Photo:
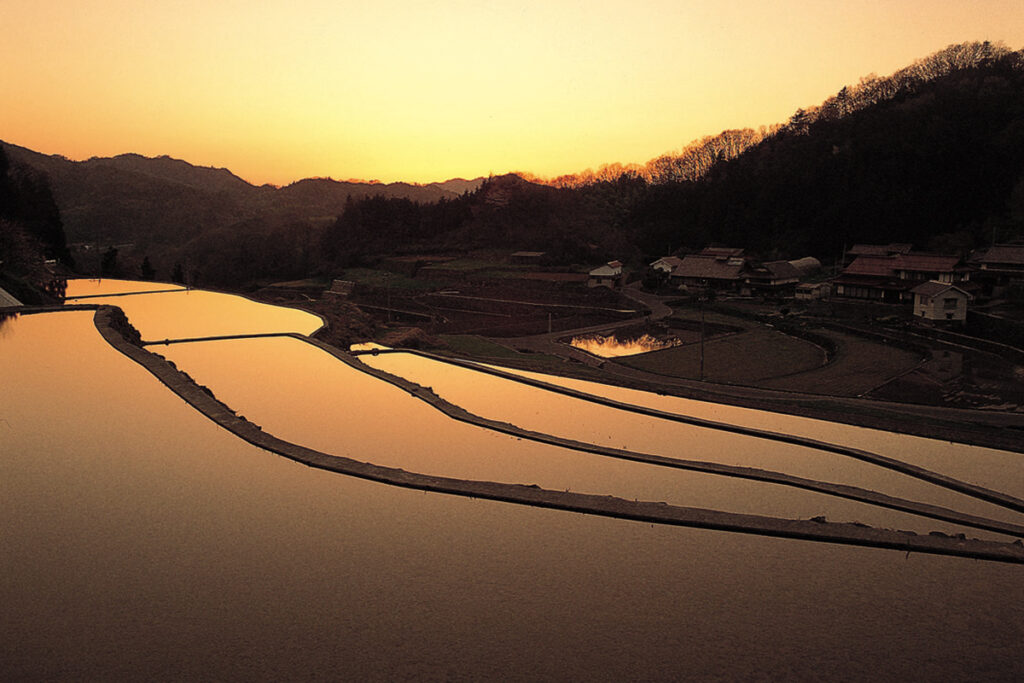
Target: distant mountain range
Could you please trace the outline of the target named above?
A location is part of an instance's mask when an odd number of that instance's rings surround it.
[[[152,158],[130,153],[108,158],[93,158],[78,162],[59,156],[48,156],[20,146],[0,141],[9,159],[47,174],[60,211],[69,243],[94,243],[104,247],[120,243],[180,244],[197,235],[256,218],[269,218],[279,222],[314,220],[337,217],[348,199],[376,196],[426,202],[451,199],[480,186],[484,179],[457,179],[425,185],[402,183],[365,183],[318,178],[304,179],[281,188],[252,185],[225,169],[198,166],[166,156]]]

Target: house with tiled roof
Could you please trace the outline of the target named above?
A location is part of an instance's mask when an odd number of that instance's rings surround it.
[[[986,296],[1003,296],[1008,288],[1015,284],[1024,285],[1024,244],[999,244],[980,250],[970,257],[969,263],[974,270],[974,278],[981,287]]]
[[[899,254],[906,254],[911,252],[913,245],[906,243],[891,243],[886,245],[864,244],[856,244],[844,253],[844,266],[849,265],[852,261],[861,256],[895,256]]]
[[[718,246],[709,246],[700,251],[700,255],[718,258],[723,258],[742,257],[744,254],[744,249],[742,248],[724,247]]]
[[[0,288],[0,309],[11,308],[17,308],[22,307],[23,304],[17,299],[2,288]]]
[[[833,281],[833,292],[835,296],[849,298],[864,299],[889,303],[910,302],[913,298],[912,289],[919,284],[933,280],[948,284],[966,282],[969,278],[969,269],[961,265],[959,257],[953,256],[910,252],[885,255],[865,254],[857,256]]]
[[[746,288],[750,294],[759,295],[771,295],[776,296],[793,294],[801,276],[801,272],[792,262],[782,260],[763,263],[749,268],[746,277]]]
[[[697,254],[686,255],[670,275],[671,282],[676,285],[699,289],[737,290],[744,284],[748,269],[748,261],[741,249],[721,248],[708,248]]]
[[[624,279],[623,265],[620,261],[613,260],[588,272],[588,287],[607,286],[605,287],[616,288],[622,286]]]
[[[907,254],[900,254],[894,258],[897,277],[902,280],[928,280],[932,279],[947,283],[962,281],[968,279],[968,269],[960,266],[960,258],[955,256],[911,252]]]
[[[667,274],[671,274],[674,269],[682,263],[682,259],[675,256],[665,256],[651,263],[649,268]]]

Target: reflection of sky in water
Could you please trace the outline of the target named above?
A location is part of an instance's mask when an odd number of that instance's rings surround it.
[[[812,679],[833,670],[843,679],[1020,680],[1021,603],[1019,566],[639,523],[391,487],[309,468],[248,445],[194,410],[98,336],[90,311],[22,315],[8,321],[0,347],[0,561],[1,575],[0,668],[9,680],[337,678],[340,670],[362,679],[680,679],[708,670],[729,681],[774,677]],[[311,421],[338,422],[339,441],[350,455],[380,455],[409,442],[410,458],[432,449],[445,460],[512,460],[520,448],[544,459],[556,450],[496,436],[473,436],[414,399],[321,358],[295,339],[263,339],[170,346],[215,380],[214,392],[243,399],[254,412],[266,406],[302,435]],[[654,476],[652,486],[707,480],[707,491],[688,486],[692,504],[737,495],[722,478]],[[454,432],[491,443],[487,452],[454,447]],[[635,400],[677,400],[628,390]],[[295,382],[298,397],[273,392]],[[260,362],[274,370],[260,383]],[[596,459],[576,459],[603,470]]]
[[[425,474],[540,486],[553,490],[567,490],[745,513],[805,519],[819,515],[838,521],[857,521],[874,526],[983,535],[972,530],[798,489],[599,457],[520,439],[453,420],[408,393],[353,369],[312,345],[292,338],[262,338],[159,346],[158,352],[215,393],[216,397],[276,437],[330,453]],[[706,459],[706,452],[719,446],[749,454],[740,464],[775,469],[787,463],[805,467],[806,453],[790,445],[763,446],[733,434],[712,434],[684,425],[674,425],[595,405],[406,354],[361,355],[367,364],[408,377],[406,370],[424,370],[411,378],[446,395],[454,388],[458,404],[472,411],[482,404],[502,405],[487,416],[522,426],[596,443],[685,458]],[[848,484],[849,470],[868,469],[875,479],[852,479],[871,488],[893,477],[886,471],[852,461],[839,463],[839,481]],[[827,463],[818,463],[817,478],[828,479],[831,471]]]
[[[350,352],[382,350],[386,350],[390,348],[373,342],[361,342],[352,344],[348,347]]]
[[[319,317],[306,311],[256,302],[240,296],[194,289],[156,293],[134,294],[123,296],[110,295],[84,299],[83,303],[112,305],[121,308],[132,324],[147,341],[230,335],[270,334],[290,332],[307,335],[316,331],[324,323]]]
[[[184,289],[183,285],[151,281],[139,281],[108,278],[90,279],[83,278],[67,280],[66,299],[73,299],[79,297],[85,297],[157,291],[180,290]]]
[[[654,393],[571,378],[509,368],[499,368],[506,372],[627,403],[680,414],[838,443],[879,453],[953,477],[1024,498],[1024,478],[1021,474],[1021,458],[1019,453],[936,440],[833,422]],[[363,358],[364,362],[380,367],[381,360]],[[467,407],[460,396],[456,402]]]
[[[590,335],[572,338],[570,345],[598,356],[608,358],[635,355],[680,345],[681,341],[676,338],[662,340],[646,334],[637,338],[623,341],[611,336]]]
[[[360,357],[361,362],[428,387],[445,399],[473,413],[535,431],[589,443],[684,459],[701,460],[737,466],[772,470],[810,479],[848,485],[1014,523],[1022,521],[1019,514],[850,457],[673,422],[603,406],[403,352]],[[946,530],[941,522],[898,520],[877,509],[874,525],[923,530]],[[691,402],[684,414],[715,420],[715,404]],[[906,439],[888,448],[879,443],[865,444],[868,450],[899,458],[906,447]],[[997,481],[1021,472],[1018,468],[993,468],[989,477]],[[985,464],[974,462],[969,467],[962,463],[960,473],[969,480],[979,468],[988,469]],[[947,443],[930,441],[930,451],[946,450]],[[715,502],[719,509],[734,510],[734,501]],[[766,514],[763,497],[759,503],[758,514]],[[689,505],[710,506],[690,498]],[[760,425],[772,431],[772,423]],[[827,430],[820,437],[830,440]]]

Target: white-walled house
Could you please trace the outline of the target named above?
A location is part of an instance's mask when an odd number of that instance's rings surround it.
[[[795,292],[795,298],[799,300],[807,300],[828,299],[831,292],[831,284],[828,282],[820,282],[818,283],[805,283],[797,285]]]
[[[616,260],[609,262],[590,271],[588,279],[588,287],[604,286],[614,288],[621,286],[624,278],[623,269],[623,264]]]
[[[967,305],[971,295],[967,292],[953,284],[933,280],[916,286],[911,290],[914,296],[913,307],[913,316],[932,321],[946,321],[961,322],[966,321]]]
[[[658,259],[650,264],[650,267],[665,274],[671,274],[682,262],[681,258],[673,256],[667,256]]]

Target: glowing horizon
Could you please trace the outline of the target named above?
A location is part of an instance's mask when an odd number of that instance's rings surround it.
[[[89,0],[59,5],[22,0],[0,3],[0,21],[8,28],[0,52],[6,71],[0,82],[0,140],[73,159],[129,153],[180,158],[197,165],[226,168],[250,182],[283,185],[310,176],[424,183],[518,171],[553,177],[613,163],[641,163],[723,130],[784,122],[797,108],[812,106],[870,73],[885,76],[952,43],[989,40],[1017,50],[1024,44],[1024,2],[1000,0],[978,3],[944,0],[911,0],[900,2],[796,0],[733,2],[724,7],[682,0],[652,0],[632,4],[570,1],[485,3],[451,0],[392,2],[301,0],[141,3],[130,0]]]

